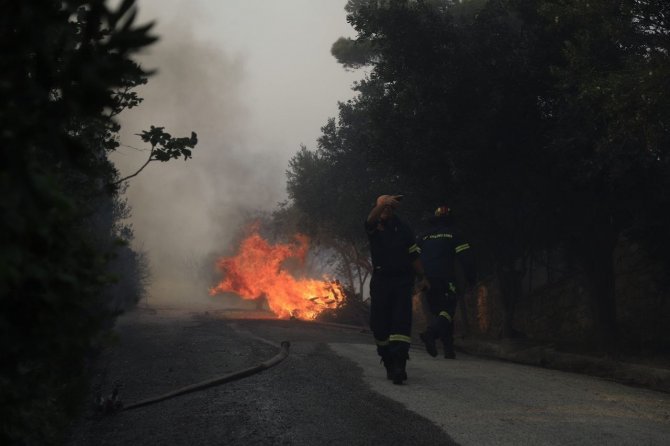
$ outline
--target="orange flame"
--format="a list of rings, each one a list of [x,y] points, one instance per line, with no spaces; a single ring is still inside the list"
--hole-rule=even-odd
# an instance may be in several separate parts
[[[296,278],[281,267],[287,259],[297,259],[302,265],[309,248],[309,239],[303,235],[295,235],[296,242],[287,244],[270,244],[255,231],[242,241],[238,252],[235,256],[221,258],[215,263],[225,278],[209,291],[211,295],[228,292],[232,292],[247,300],[253,300],[265,296],[270,310],[280,318],[296,317],[302,319],[313,319],[325,309],[336,307],[344,296],[341,287],[337,281]]]

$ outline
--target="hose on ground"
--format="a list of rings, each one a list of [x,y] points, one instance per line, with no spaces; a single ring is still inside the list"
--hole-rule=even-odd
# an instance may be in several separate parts
[[[256,366],[245,369],[222,376],[184,387],[157,397],[146,399],[126,406],[121,410],[125,411],[153,404],[182,395],[190,393],[233,381],[241,379],[260,372],[276,365],[282,361],[288,356],[290,344],[288,341],[282,341],[280,351],[273,357],[268,360],[263,362]]]

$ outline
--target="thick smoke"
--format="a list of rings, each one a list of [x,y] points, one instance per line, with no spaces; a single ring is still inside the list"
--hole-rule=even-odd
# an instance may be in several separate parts
[[[272,208],[283,194],[283,169],[276,168],[285,161],[277,155],[256,152],[246,127],[247,113],[239,96],[244,89],[244,59],[231,57],[218,49],[199,42],[186,28],[172,26],[151,52],[140,59],[145,68],[159,67],[159,71],[139,93],[145,100],[141,106],[122,115],[123,132],[121,143],[139,149],[147,149],[135,134],[151,125],[162,125],[175,136],[188,136],[193,129],[198,133],[199,141],[192,159],[185,162],[177,160],[166,163],[153,162],[137,177],[131,180],[127,195],[133,207],[132,222],[136,232],[138,247],[148,251],[152,270],[152,284],[149,291],[149,300],[183,304],[187,298],[189,305],[207,300],[208,275],[206,263],[213,252],[228,244],[229,239],[251,209]],[[114,161],[123,173],[131,173],[149,154],[129,147],[121,147]]]
[[[158,69],[138,94],[145,99],[140,106],[121,114],[122,145],[113,159],[123,176],[133,173],[148,158],[148,148],[136,134],[152,125],[163,126],[174,136],[188,136],[193,129],[198,135],[199,142],[189,161],[153,162],[138,176],[130,180],[127,195],[133,209],[132,222],[136,233],[135,247],[148,252],[152,275],[148,304],[190,307],[226,300],[208,297],[216,255],[233,254],[232,242],[249,216],[259,211],[270,212],[285,196],[285,172],[288,160],[303,141],[312,146],[327,117],[336,115],[336,100],[346,99],[354,76],[344,73],[329,54],[329,47],[346,25],[342,5],[335,6],[329,1],[302,0],[283,5],[255,1],[257,9],[246,3],[230,5],[173,0],[139,2],[140,22],[157,19],[155,31],[161,40],[137,59],[145,69]],[[298,17],[304,12],[301,27],[285,34],[277,21],[278,8],[295,9],[288,17]],[[283,59],[272,46],[287,36],[292,39]],[[313,54],[294,54],[300,42],[308,42]],[[237,33],[224,38],[216,33],[226,25]],[[237,41],[238,46],[231,50],[225,46],[227,37]],[[226,7],[237,13],[214,15],[211,11],[223,12]],[[316,16],[317,12],[328,17],[329,26]],[[254,23],[255,31],[245,28],[243,23]],[[314,48],[314,40],[320,40],[322,48]],[[250,47],[258,49],[245,54],[240,52]],[[247,41],[243,39],[265,39],[262,43]],[[280,73],[268,75],[275,67]]]

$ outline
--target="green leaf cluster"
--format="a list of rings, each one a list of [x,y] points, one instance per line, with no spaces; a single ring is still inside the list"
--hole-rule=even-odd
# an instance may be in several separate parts
[[[149,131],[143,131],[140,135],[141,139],[151,145],[151,150],[153,159],[164,162],[168,161],[172,159],[177,159],[183,156],[184,160],[191,158],[191,150],[197,143],[197,135],[193,131],[190,137],[172,137],[169,133],[165,132],[163,127],[157,127],[151,126]]]

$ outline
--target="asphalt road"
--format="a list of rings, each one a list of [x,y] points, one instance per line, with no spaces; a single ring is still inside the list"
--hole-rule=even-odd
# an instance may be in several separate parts
[[[290,356],[274,367],[244,379],[133,410],[107,415],[97,413],[92,404],[72,429],[69,445],[254,445],[495,445],[572,445],[666,445],[670,436],[670,395],[626,386],[590,377],[460,355],[455,361],[429,357],[423,350],[413,350],[408,364],[409,384],[397,387],[385,379],[385,372],[375,356],[370,333],[291,321],[255,320],[226,320],[219,314],[138,311],[120,318],[117,327],[118,341],[99,359],[91,397],[99,389],[108,394],[116,382],[120,385],[120,398],[127,404],[171,391],[177,388],[253,366],[274,356],[279,350],[275,343],[285,340],[291,341]]]

